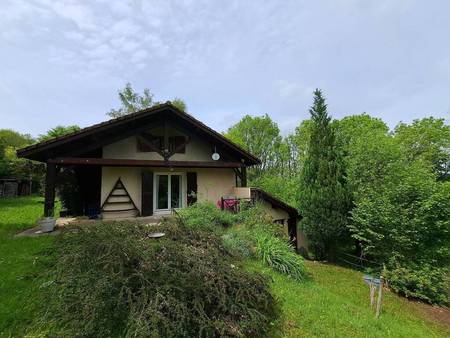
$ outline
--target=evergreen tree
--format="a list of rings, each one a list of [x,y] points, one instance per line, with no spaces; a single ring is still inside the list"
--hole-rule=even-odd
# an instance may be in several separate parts
[[[334,130],[331,124],[331,118],[327,112],[327,106],[321,91],[316,89],[314,93],[314,103],[310,110],[311,118],[311,134],[305,162],[301,174],[300,211],[303,217],[301,225],[308,238],[311,250],[317,259],[332,258],[338,243],[349,236],[346,229],[349,199],[346,187],[342,158],[336,146]]]

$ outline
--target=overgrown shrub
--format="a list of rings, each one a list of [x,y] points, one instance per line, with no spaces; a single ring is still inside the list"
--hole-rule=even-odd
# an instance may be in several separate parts
[[[429,303],[445,304],[449,302],[448,296],[450,291],[449,285],[450,281],[448,268],[440,268],[434,267],[428,264],[422,264],[421,266],[413,265],[406,267],[397,266],[391,269],[388,269],[386,277],[388,279],[390,287],[396,292],[408,298],[420,299]]]
[[[263,204],[257,201],[257,202],[251,204],[249,203],[245,203],[241,204],[241,208],[239,212],[235,216],[235,222],[243,224],[249,228],[263,225],[270,226],[274,225],[273,221],[273,217],[269,214],[267,210],[263,205]]]
[[[252,242],[248,237],[247,232],[238,233],[236,232],[230,232],[222,236],[222,240],[225,247],[229,252],[231,254],[235,257],[242,258],[249,258],[253,257]]]
[[[222,242],[227,251],[233,256],[237,258],[249,258],[256,257],[262,260],[266,264],[279,272],[290,276],[297,280],[301,280],[305,277],[306,273],[302,257],[295,252],[289,242],[286,232],[280,224],[275,224],[272,218],[260,203],[243,205],[239,213],[233,214],[227,211],[221,211],[212,204],[199,203],[180,211],[180,215],[189,228],[216,232],[224,226],[235,225],[222,236]]]
[[[261,275],[249,273],[234,265],[217,235],[210,231],[190,229],[174,221],[157,226],[147,226],[124,222],[107,222],[81,227],[77,233],[67,233],[58,238],[51,252],[46,280],[43,284],[45,307],[40,315],[41,320],[36,329],[41,333],[55,336],[104,337],[115,336],[166,337],[263,336],[278,315],[277,303],[269,291],[268,281]],[[162,231],[167,235],[158,239],[149,238],[149,232]]]
[[[297,280],[302,280],[306,277],[306,272],[303,259],[300,255],[296,253],[288,242],[269,233],[264,231],[255,231],[254,235],[256,246],[256,254],[264,263],[280,273],[285,274]]]
[[[231,225],[235,223],[235,215],[228,211],[223,211],[218,208],[212,203],[195,203],[193,205],[183,209],[178,212],[183,220],[184,224],[188,227],[197,229],[201,228],[215,231],[221,227],[226,227]]]

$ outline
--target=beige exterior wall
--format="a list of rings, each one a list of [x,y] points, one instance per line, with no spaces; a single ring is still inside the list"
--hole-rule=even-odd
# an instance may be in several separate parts
[[[249,187],[235,187],[233,190],[233,194],[236,198],[247,199],[251,198],[251,191]]]
[[[183,173],[192,172],[197,172],[198,201],[208,201],[215,204],[222,196],[226,196],[231,194],[235,185],[235,172],[231,169],[211,168],[205,169],[201,168],[151,168],[103,167],[102,175],[101,203],[103,203],[112,189],[118,178],[121,177],[124,184],[135,204],[141,211],[141,188],[142,172],[148,170],[156,173],[179,172]],[[137,152],[137,138],[133,136],[103,147],[103,158],[114,159],[163,160],[162,156],[155,152]],[[185,154],[174,154],[170,159],[174,161],[213,161],[211,157],[213,149],[211,145],[207,144],[196,136],[192,136],[190,141],[186,146]],[[184,205],[186,205],[186,177],[183,175],[183,187]],[[181,135],[178,131],[173,129],[168,131],[170,135]],[[157,129],[151,131],[157,134],[161,132]]]
[[[175,168],[171,171],[167,168],[144,168],[122,167],[103,167],[102,172],[101,199],[102,205],[119,177],[122,181],[138,209],[141,210],[142,201],[141,200],[141,193],[142,171],[149,171],[156,173],[181,172],[179,173],[197,172],[197,184],[198,188],[197,195],[198,201],[203,202],[209,201],[215,204],[223,196],[228,196],[232,194],[235,183],[235,174],[232,169],[210,168],[206,169],[200,168]],[[186,179],[183,175],[183,187],[184,205],[186,205]]]
[[[235,172],[231,169],[209,169],[200,169],[188,170],[197,172],[198,197],[197,197],[200,202],[204,201],[208,201],[216,204],[219,199],[223,196],[228,196],[232,195],[233,189],[235,185]]]
[[[289,214],[285,211],[281,209],[277,208],[273,208],[271,204],[265,201],[264,200],[262,204],[267,211],[273,218],[274,220],[285,219],[287,220],[289,218]]]
[[[120,177],[129,194],[133,201],[136,205],[139,210],[141,209],[141,168],[123,167],[103,167],[102,170],[101,197],[101,205],[102,205],[118,180]]]
[[[125,159],[148,160],[163,160],[162,156],[155,152],[137,152],[137,138],[133,136],[103,147],[103,158],[114,159]],[[212,161],[211,154],[212,156],[212,147],[204,143],[197,137],[192,137],[190,142],[186,146],[185,154],[175,154],[169,159],[175,161]]]

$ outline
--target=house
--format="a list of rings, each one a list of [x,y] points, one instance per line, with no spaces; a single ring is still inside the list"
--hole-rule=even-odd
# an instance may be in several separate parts
[[[167,102],[129,115],[111,120],[82,129],[73,133],[52,139],[19,150],[17,156],[46,163],[45,197],[44,214],[48,217],[53,216],[55,193],[55,181],[61,168],[72,168],[76,175],[79,195],[84,215],[95,210],[105,218],[137,217],[168,214],[174,209],[182,208],[198,201],[208,201],[215,204],[226,199],[260,199],[277,222],[284,224],[294,243],[297,243],[297,223],[299,216],[296,210],[272,196],[259,189],[247,187],[247,168],[259,164],[260,160],[251,154],[196,119]]]

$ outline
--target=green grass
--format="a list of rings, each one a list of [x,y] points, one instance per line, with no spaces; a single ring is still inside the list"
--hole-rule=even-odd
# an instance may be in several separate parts
[[[382,316],[377,321],[373,312],[369,307],[369,289],[363,282],[361,273],[345,268],[332,265],[310,262],[305,262],[311,277],[305,282],[299,282],[275,272],[259,263],[253,261],[246,263],[247,268],[258,271],[273,278],[272,289],[277,298],[282,301],[282,335],[288,337],[445,337],[450,336],[450,332],[443,325],[424,318],[423,314],[418,311],[416,304],[389,292],[384,293]],[[279,332],[275,336],[280,336]]]
[[[307,280],[299,282],[275,272],[261,263],[249,261],[246,268],[259,271],[273,278],[272,289],[274,293],[282,302],[282,333],[275,336],[298,337],[449,337],[450,332],[440,325],[424,317],[415,304],[397,296],[389,292],[385,293],[382,316],[377,321],[368,305],[369,293],[368,288],[362,281],[362,274],[349,269],[319,263],[305,262],[311,277]],[[13,238],[14,234],[34,225],[43,212],[43,198],[27,197],[26,198],[0,199],[0,337],[23,336],[27,327],[33,318],[34,292],[36,286],[27,276],[36,271],[37,253],[51,245],[53,237],[45,236],[37,238]]]
[[[21,197],[19,198],[0,198],[0,337],[21,336],[33,316],[33,283],[29,277],[32,273],[36,272],[35,261],[38,252],[49,246],[53,238],[49,236],[45,236],[37,238],[13,238],[14,235],[24,229],[32,227],[43,214],[43,198],[35,197]]]

